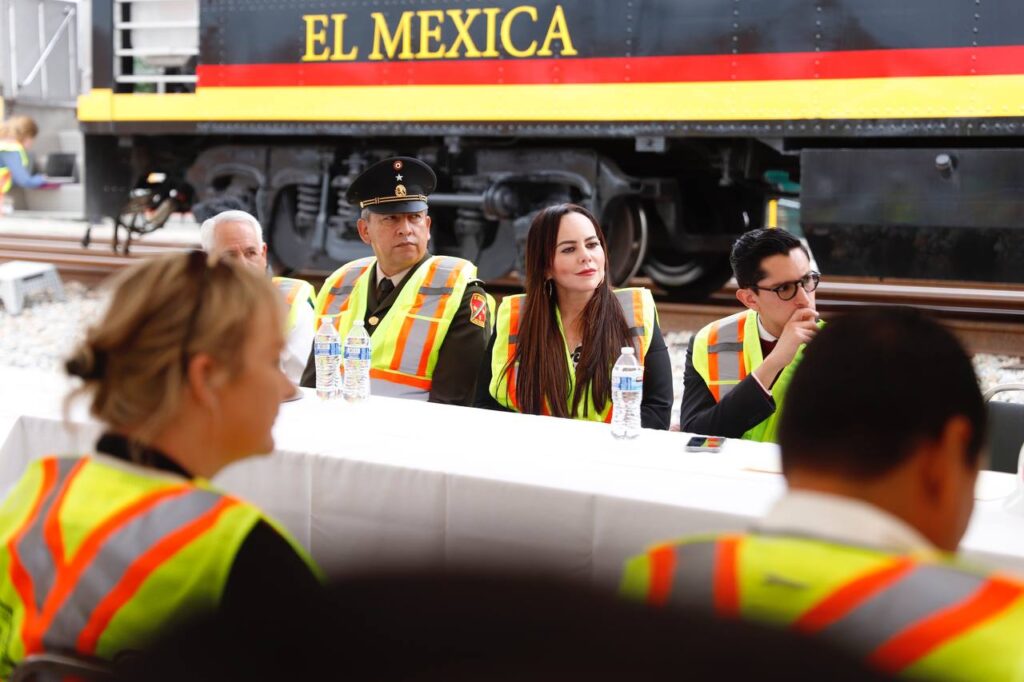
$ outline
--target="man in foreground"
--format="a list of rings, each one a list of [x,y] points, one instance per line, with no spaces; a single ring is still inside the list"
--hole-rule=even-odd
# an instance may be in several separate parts
[[[764,621],[825,638],[860,656],[884,672],[926,679],[1019,679],[1024,666],[1024,584],[1002,575],[965,568],[953,556],[970,520],[985,431],[985,408],[969,358],[949,332],[911,309],[876,309],[852,313],[829,324],[808,348],[792,382],[780,429],[783,472],[790,490],[750,533],[700,537],[657,546],[627,563],[623,590],[652,604],[712,609],[717,615]]]

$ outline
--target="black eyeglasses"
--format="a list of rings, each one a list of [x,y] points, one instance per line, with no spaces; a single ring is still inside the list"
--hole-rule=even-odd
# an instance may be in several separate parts
[[[760,289],[773,292],[783,301],[787,301],[791,300],[796,296],[798,287],[803,288],[805,292],[810,293],[816,290],[820,282],[821,275],[817,272],[811,271],[801,279],[794,281],[786,282],[771,288],[760,287],[754,284],[750,288],[756,291]]]
[[[210,273],[213,268],[209,264],[209,256],[206,252],[199,250],[191,250],[188,255],[186,270],[190,278],[199,278],[197,289],[196,298],[191,315],[188,320],[185,334],[182,342],[181,351],[183,371],[187,373],[187,369],[189,357],[188,348],[192,338],[205,294],[210,278]]]

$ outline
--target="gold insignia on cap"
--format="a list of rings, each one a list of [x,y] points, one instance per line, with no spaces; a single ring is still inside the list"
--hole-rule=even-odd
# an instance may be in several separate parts
[[[396,171],[400,170],[403,166],[403,162],[400,160],[396,159],[393,163],[393,167]]]
[[[395,188],[395,196],[401,197],[405,197],[407,195],[407,191],[404,185],[398,184]]]

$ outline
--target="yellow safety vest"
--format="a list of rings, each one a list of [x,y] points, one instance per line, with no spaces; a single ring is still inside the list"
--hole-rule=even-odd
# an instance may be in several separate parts
[[[123,651],[141,648],[167,627],[197,613],[217,609],[238,550],[258,520],[266,520],[254,506],[210,488],[205,482],[164,475],[104,457],[49,457],[33,462],[15,485],[0,510],[0,677],[8,678],[12,666],[33,653],[69,651],[109,659]],[[277,528],[312,568],[313,563],[285,532]]]
[[[1024,627],[1024,583],[1005,575],[977,573],[942,556],[903,556],[804,538],[750,534],[697,538],[659,545],[627,562],[621,590],[652,605],[670,605],[707,610],[721,617],[759,621],[822,637],[854,653],[886,673],[933,680],[1019,680],[1024,678],[1024,649],[1020,646]]]
[[[509,366],[516,354],[520,321],[520,312],[525,301],[525,294],[504,297],[498,310],[496,325],[496,336],[491,359],[492,374],[489,391],[498,403],[509,409],[519,411],[516,394],[516,379],[519,363]],[[615,291],[615,296],[621,307],[637,349],[637,358],[642,366],[651,342],[657,319],[656,307],[650,291],[643,288],[624,288]],[[611,400],[599,410],[594,403],[589,386],[586,399],[577,407],[576,419],[610,422],[612,413]],[[568,396],[570,409],[576,383],[575,372],[570,350],[565,342],[560,314],[556,305],[556,319],[563,339],[569,376]],[[545,408],[544,413],[549,415],[549,410]]]
[[[19,152],[23,165],[27,170],[29,166],[29,158],[23,146],[17,142],[6,140],[0,140],[0,152]],[[12,175],[10,171],[6,166],[0,165],[0,195],[6,193],[11,189],[12,183]]]
[[[705,382],[716,402],[720,402],[736,385],[762,364],[763,359],[757,322],[757,313],[752,310],[746,310],[707,325],[697,333],[692,350],[692,361],[695,369]],[[781,372],[771,389],[776,408],[773,414],[744,433],[742,439],[763,442],[776,442],[778,424],[785,396],[794,371],[802,358],[804,346],[801,346],[793,360]]]
[[[286,335],[290,334],[297,324],[298,315],[303,305],[315,310],[316,300],[316,292],[314,287],[306,281],[283,277],[273,277],[272,281],[284,299],[288,308],[288,315],[286,321]]]
[[[467,286],[476,276],[476,266],[463,259],[447,256],[431,256],[411,274],[392,306],[371,332],[371,392],[375,395],[427,400],[432,386],[432,378],[439,352],[449,328],[460,306]],[[337,270],[326,280],[317,297],[315,310],[318,327],[323,316],[331,316],[342,340],[346,339],[355,319],[365,319],[367,297],[375,258],[367,257],[348,263]]]

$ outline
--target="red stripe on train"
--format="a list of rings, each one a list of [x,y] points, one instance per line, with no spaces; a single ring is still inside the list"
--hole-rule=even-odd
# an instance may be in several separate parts
[[[793,53],[612,58],[512,59],[490,60],[474,59],[413,61],[219,65],[199,65],[197,70],[200,87],[255,87],[383,85],[459,85],[641,82],[645,83],[837,79],[885,77],[919,77],[1024,74],[1024,46],[1003,46],[999,47],[848,51],[813,53]]]

